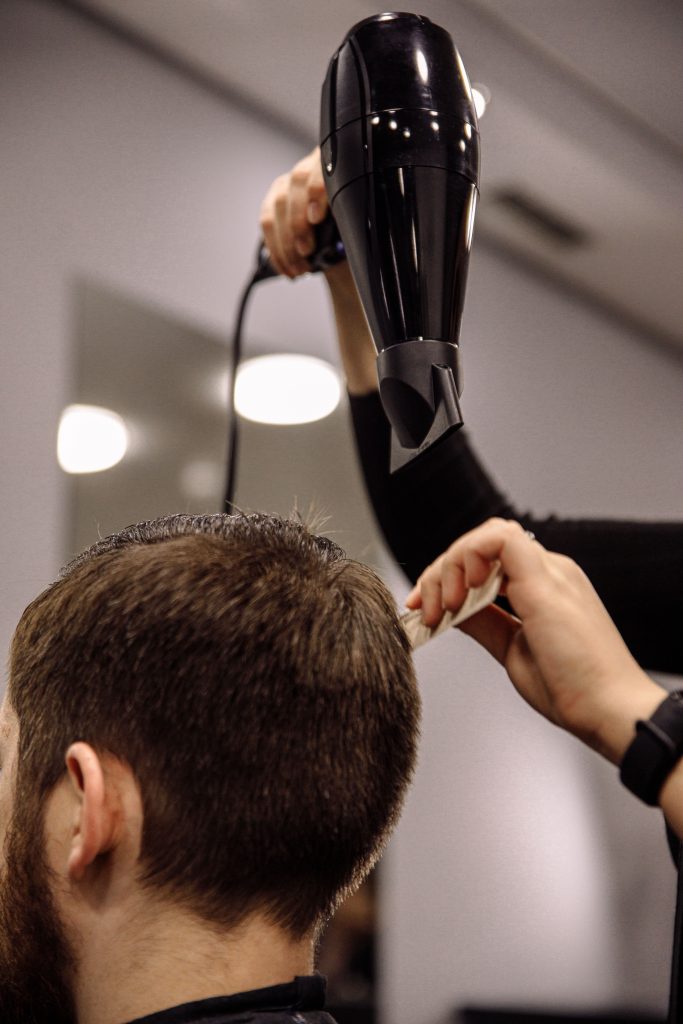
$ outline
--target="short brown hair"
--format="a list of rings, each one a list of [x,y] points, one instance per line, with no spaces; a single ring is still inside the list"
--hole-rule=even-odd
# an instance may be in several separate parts
[[[80,739],[129,763],[140,785],[144,810],[141,879],[183,902],[205,918],[230,928],[257,908],[297,937],[320,924],[370,869],[396,819],[414,764],[420,706],[409,648],[389,591],[371,569],[350,559],[329,539],[313,535],[299,522],[261,514],[200,516],[178,515],[138,524],[95,544],[66,567],[58,580],[32,602],[21,618],[12,642],[9,697],[20,725],[18,790],[44,797],[62,776],[68,744]]]

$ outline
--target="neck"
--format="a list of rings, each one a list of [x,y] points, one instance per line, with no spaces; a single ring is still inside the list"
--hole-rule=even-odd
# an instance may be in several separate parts
[[[119,922],[120,926],[87,931],[80,953],[76,992],[78,1024],[119,1024],[184,1003],[288,982],[298,975],[310,974],[313,969],[313,939],[295,940],[259,916],[253,916],[229,933],[173,907],[156,913],[153,918],[144,912]]]

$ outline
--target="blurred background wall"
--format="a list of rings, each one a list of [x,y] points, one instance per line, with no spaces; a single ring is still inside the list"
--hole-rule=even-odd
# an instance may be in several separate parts
[[[85,280],[187,324],[218,341],[229,337],[237,296],[252,263],[260,202],[272,178],[288,169],[313,143],[318,94],[291,96],[292,111],[307,111],[286,121],[239,89],[215,89],[67,5],[30,0],[6,0],[0,9],[1,269],[0,407],[2,476],[2,594],[0,628],[4,650],[21,610],[72,553],[72,485],[55,463],[56,428],[61,409],[75,397],[80,287]],[[386,856],[380,881],[380,993],[383,1021],[429,1024],[467,1003],[664,1011],[675,886],[660,819],[619,789],[614,770],[530,713],[491,663],[465,638],[454,634],[418,655],[425,710],[420,768],[401,824]],[[578,286],[580,273],[561,252],[568,274],[549,273],[543,247],[510,250],[511,224],[491,212],[475,242],[463,333],[465,421],[487,465],[521,509],[581,516],[679,518],[683,512],[682,371],[674,295],[666,323],[605,298],[611,288],[593,268],[594,288]],[[382,569],[400,599],[408,587],[381,544],[362,498],[345,415],[331,434],[290,434],[286,443],[261,430],[246,438],[238,504],[285,511],[297,497],[317,497],[321,465],[344,464],[337,498],[332,479],[322,488],[332,530],[347,531],[351,548]],[[262,285],[249,314],[248,336],[263,348],[311,352],[335,362],[332,325],[321,280]],[[621,186],[625,226],[613,246],[631,241],[657,281],[669,280],[672,253],[680,240],[663,212],[682,168],[668,143],[657,152],[666,169],[649,180],[643,162],[633,161],[632,192]],[[345,29],[374,8],[358,3],[335,9],[336,21],[309,60],[317,82]],[[643,193],[642,223],[662,223],[663,250],[656,231],[633,233],[625,222],[630,201]],[[251,4],[265,43],[278,5]],[[610,154],[597,151],[594,159],[610,189]],[[292,9],[300,45],[306,30],[301,3]],[[487,117],[481,124],[486,194]],[[647,205],[664,192],[656,217]],[[529,112],[520,124],[534,134]],[[317,38],[325,14],[317,7]],[[273,74],[266,58],[259,74]],[[225,54],[236,41],[225,35]]]

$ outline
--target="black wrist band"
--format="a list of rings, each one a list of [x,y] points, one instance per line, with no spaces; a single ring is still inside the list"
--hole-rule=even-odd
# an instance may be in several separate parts
[[[640,720],[636,722],[636,736],[626,751],[620,767],[620,779],[627,788],[647,804],[653,806],[658,803],[659,794],[665,781],[677,762],[683,755],[683,689],[671,693],[656,710],[648,721]]]

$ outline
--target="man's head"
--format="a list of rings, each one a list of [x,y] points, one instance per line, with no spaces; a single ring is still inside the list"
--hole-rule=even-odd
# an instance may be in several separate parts
[[[32,906],[51,906],[51,870],[45,862],[44,806],[67,769],[79,786],[89,752],[130,769],[139,788],[142,812],[134,882],[153,897],[181,905],[217,928],[229,930],[257,912],[295,938],[312,933],[373,865],[397,816],[414,761],[419,707],[409,649],[388,591],[371,570],[351,560],[330,540],[312,535],[299,523],[262,515],[172,516],[132,527],[93,546],[66,567],[59,579],[26,608],[13,639],[5,720],[19,725],[11,803],[3,792],[0,812],[10,816],[0,916],[17,920],[15,872]],[[16,975],[32,970],[30,933],[40,928],[40,909],[24,922],[30,938],[14,957],[4,948],[0,965]],[[73,951],[64,943],[54,968],[64,981],[74,970]],[[59,914],[47,913],[58,929]]]

